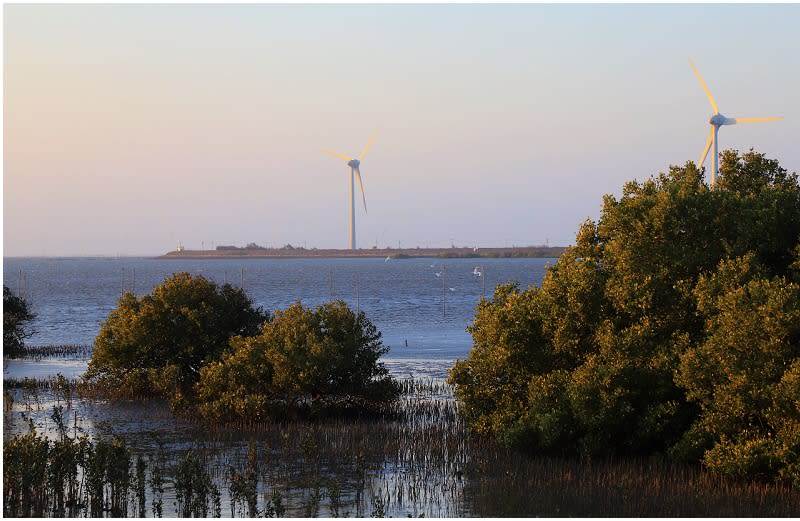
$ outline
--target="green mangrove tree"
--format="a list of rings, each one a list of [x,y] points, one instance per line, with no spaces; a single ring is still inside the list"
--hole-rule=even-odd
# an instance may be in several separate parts
[[[701,461],[709,468],[729,474],[776,477],[800,484],[800,293],[800,188],[797,177],[760,153],[723,152],[718,185],[713,191],[703,181],[703,174],[692,162],[642,182],[627,182],[620,198],[606,195],[598,222],[586,221],[577,234],[575,243],[549,268],[540,287],[498,286],[491,299],[480,302],[471,329],[474,345],[466,360],[459,360],[449,373],[464,415],[473,429],[529,450],[586,454],[659,454],[683,460]]]

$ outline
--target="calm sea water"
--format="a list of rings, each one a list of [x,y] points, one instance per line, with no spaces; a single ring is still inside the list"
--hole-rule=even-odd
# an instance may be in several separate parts
[[[539,284],[551,259],[406,259],[389,260],[368,258],[350,259],[225,259],[187,260],[132,258],[4,258],[4,284],[21,293],[31,304],[37,316],[32,325],[36,332],[28,341],[28,345],[67,344],[91,344],[124,289],[141,295],[149,292],[171,274],[182,271],[201,275],[220,283],[226,281],[243,286],[252,300],[267,310],[282,309],[299,300],[306,306],[315,306],[332,299],[341,299],[365,312],[383,334],[383,343],[391,348],[385,359],[391,369],[402,371],[404,362],[423,362],[438,367],[448,367],[456,359],[465,358],[471,346],[471,336],[466,332],[483,291],[489,297],[497,284],[515,280],[523,287]],[[80,366],[65,370],[71,374],[81,373]]]
[[[316,306],[332,299],[341,299],[365,312],[383,334],[384,343],[391,348],[383,361],[396,378],[442,379],[456,359],[466,357],[472,342],[466,330],[484,290],[488,297],[496,284],[513,280],[524,286],[540,283],[549,259],[409,259],[386,261],[382,259],[236,259],[194,260],[70,258],[5,258],[3,282],[30,302],[37,317],[32,325],[36,332],[27,342],[31,345],[64,344],[91,344],[123,291],[145,294],[171,274],[182,271],[203,275],[215,281],[242,284],[254,303],[268,310],[282,309],[299,300],[306,306]],[[209,432],[189,422],[178,422],[163,402],[137,402],[78,399],[68,407],[67,414],[74,432],[121,434],[135,453],[152,457],[161,445],[169,456],[164,493],[164,515],[176,516],[177,492],[169,473],[178,456],[191,447],[202,451],[217,487],[222,491],[223,513],[230,513],[231,498],[226,477],[231,465],[244,469],[248,444],[256,436],[263,452],[268,450],[270,464],[263,466],[258,488],[261,507],[274,486],[281,491],[290,516],[307,516],[314,483],[340,483],[344,510],[364,514],[371,512],[373,497],[386,497],[386,513],[391,516],[470,516],[475,514],[464,493],[465,481],[453,473],[457,460],[438,466],[425,459],[428,441],[418,447],[420,440],[443,435],[441,430],[426,431],[425,422],[411,422],[403,427],[405,448],[419,447],[419,455],[400,458],[378,451],[364,458],[362,474],[354,473],[352,461],[333,467],[340,449],[325,449],[325,465],[320,476],[291,450],[279,448],[292,436],[309,436],[317,431],[283,431],[280,425],[254,433]],[[39,432],[54,438],[58,432],[49,414],[61,402],[52,392],[30,393],[17,389],[4,399],[3,440],[28,431],[31,421]],[[60,373],[69,378],[77,378],[86,370],[87,360],[57,357],[40,360],[4,360],[4,378],[47,377]],[[331,448],[347,437],[343,431],[332,430],[316,434],[321,441],[336,439]],[[391,425],[369,432],[383,440],[397,440],[397,433]],[[322,501],[321,515],[331,516],[327,501]],[[154,498],[149,494],[145,500],[149,508]]]

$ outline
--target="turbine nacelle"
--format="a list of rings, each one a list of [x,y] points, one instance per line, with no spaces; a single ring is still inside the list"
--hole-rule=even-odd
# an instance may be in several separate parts
[[[736,120],[732,118],[728,118],[721,114],[715,114],[710,118],[709,123],[712,125],[718,126],[734,124],[736,123]]]
[[[359,168],[360,162],[358,159],[352,159],[346,164],[352,168],[357,169]]]

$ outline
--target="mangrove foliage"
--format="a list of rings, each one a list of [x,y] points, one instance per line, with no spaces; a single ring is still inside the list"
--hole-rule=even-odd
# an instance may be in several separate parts
[[[168,278],[149,295],[138,298],[130,293],[125,294],[102,326],[84,380],[84,388],[102,396],[129,398],[162,397],[169,399],[175,412],[199,414],[206,420],[256,423],[298,414],[338,411],[374,411],[399,396],[399,388],[379,359],[389,350],[381,343],[381,334],[363,312],[355,313],[342,301],[329,302],[312,310],[297,303],[271,317],[253,304],[243,290],[227,284],[220,286],[202,276],[179,273]]]
[[[272,319],[265,323],[260,335],[235,338],[220,359],[203,367],[197,388],[199,410],[204,417],[211,419],[262,421],[291,413],[354,409],[365,410],[393,400],[399,395],[399,386],[378,359],[389,350],[381,343],[381,334],[363,312],[356,314],[342,301],[333,301],[311,310],[297,303],[282,311],[277,311]]]
[[[28,302],[20,296],[13,293],[5,284],[3,287],[3,354],[7,357],[14,357],[19,356],[23,353],[25,346],[24,341],[34,333],[29,324],[35,317]]]
[[[702,464],[722,474],[784,480],[800,487],[800,188],[796,174],[788,174],[776,161],[754,152],[724,151],[716,190],[703,183],[703,173],[692,162],[645,181],[626,183],[621,198],[606,195],[598,222],[585,221],[571,246],[548,271],[540,286],[523,290],[512,284],[497,287],[492,298],[479,304],[472,327],[473,347],[466,360],[459,360],[449,373],[465,418],[475,431],[493,436],[511,446],[555,454],[608,455],[655,455]]]

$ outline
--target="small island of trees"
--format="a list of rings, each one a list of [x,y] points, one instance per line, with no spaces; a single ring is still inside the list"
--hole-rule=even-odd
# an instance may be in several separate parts
[[[159,396],[169,399],[177,414],[198,414],[206,420],[260,422],[333,410],[374,411],[397,397],[400,389],[378,358],[388,350],[381,342],[381,334],[363,313],[353,313],[342,300],[330,302],[311,310],[297,303],[271,316],[253,305],[242,289],[226,284],[220,286],[202,276],[178,273],[168,278],[149,295],[138,298],[129,293],[122,297],[117,308],[102,325],[84,382],[104,394],[130,397]]]

